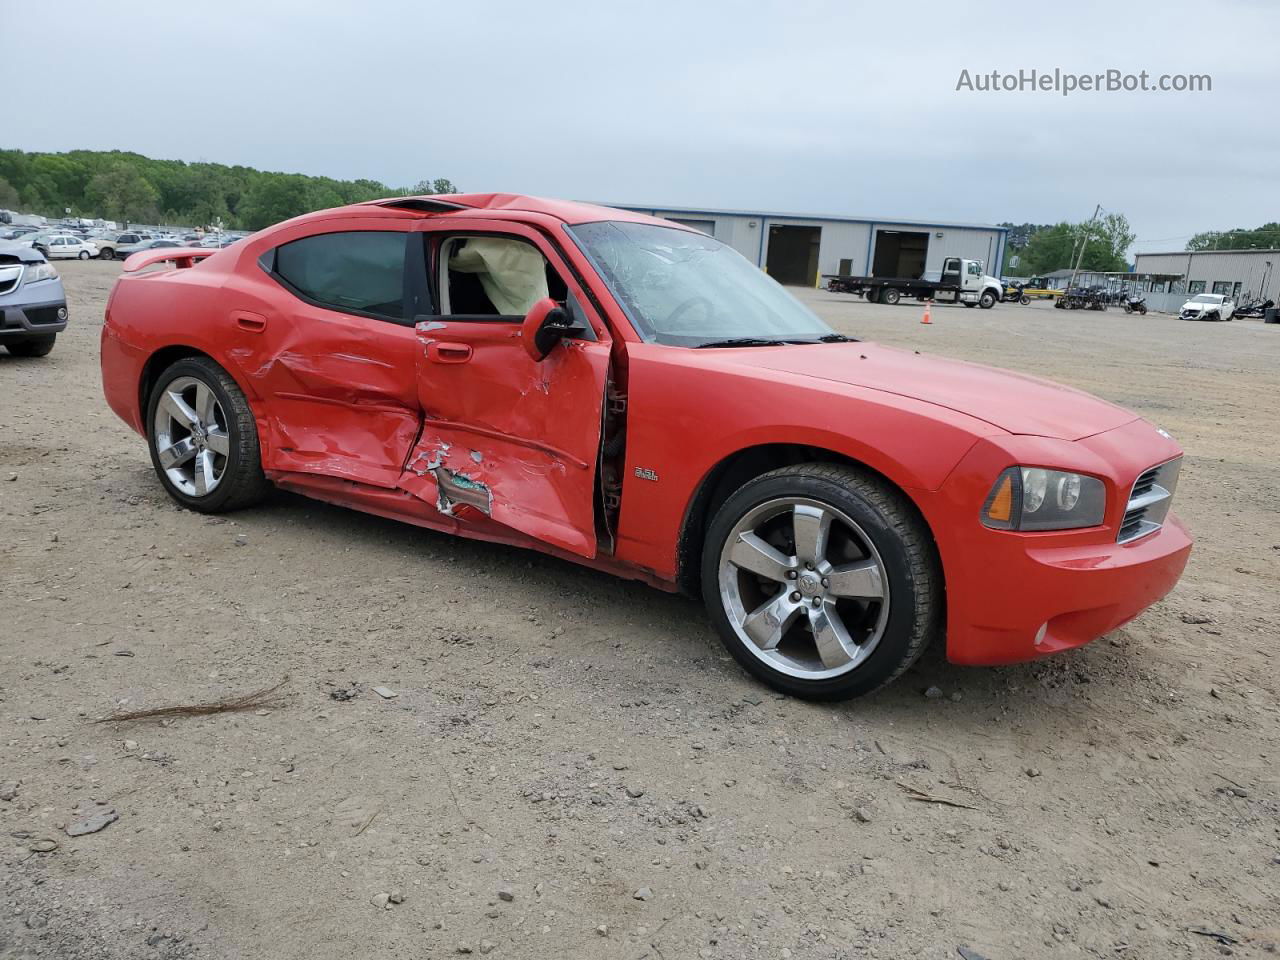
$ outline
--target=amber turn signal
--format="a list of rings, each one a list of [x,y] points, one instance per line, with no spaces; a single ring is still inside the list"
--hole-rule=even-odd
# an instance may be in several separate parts
[[[990,497],[986,510],[986,519],[1000,523],[1011,524],[1013,511],[1013,482],[1010,473],[1005,473],[1000,478]]]

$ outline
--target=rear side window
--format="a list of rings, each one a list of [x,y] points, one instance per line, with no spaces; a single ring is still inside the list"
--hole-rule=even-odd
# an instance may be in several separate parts
[[[270,269],[292,292],[313,303],[340,311],[404,322],[406,232],[359,231],[323,234],[301,239],[282,245],[274,251],[274,264]]]

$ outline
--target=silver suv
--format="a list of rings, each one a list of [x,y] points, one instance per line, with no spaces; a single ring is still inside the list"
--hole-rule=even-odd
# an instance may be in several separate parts
[[[58,333],[66,329],[68,316],[65,292],[57,271],[38,250],[28,246],[0,245],[0,342],[11,355],[19,357],[44,357],[52,350]]]

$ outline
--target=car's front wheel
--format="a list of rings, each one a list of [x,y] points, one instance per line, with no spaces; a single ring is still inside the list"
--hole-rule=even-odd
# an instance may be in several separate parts
[[[33,337],[19,341],[7,343],[6,348],[10,354],[17,357],[34,358],[47,356],[53,349],[56,339],[56,333],[47,336]]]
[[[706,606],[729,652],[752,674],[781,692],[816,700],[839,700],[865,695],[883,686],[908,669],[942,625],[943,587],[936,551],[926,525],[902,494],[871,473],[845,465],[813,463],[778,469],[750,481],[729,497],[712,519],[703,549],[702,582]]]
[[[90,253],[86,250],[81,250],[78,254],[78,259],[84,261],[90,259]]]
[[[207,513],[223,512],[248,506],[261,500],[271,488],[262,471],[256,421],[243,393],[226,371],[208,357],[195,357],[176,362],[161,374],[152,390],[147,409],[148,437],[153,467],[169,495],[183,506]]]

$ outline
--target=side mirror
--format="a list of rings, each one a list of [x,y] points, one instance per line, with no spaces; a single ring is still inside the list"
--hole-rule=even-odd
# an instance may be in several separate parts
[[[541,362],[565,336],[584,332],[573,323],[567,311],[552,299],[548,297],[540,300],[531,308],[521,325],[522,341],[525,349],[534,361]]]

